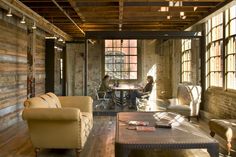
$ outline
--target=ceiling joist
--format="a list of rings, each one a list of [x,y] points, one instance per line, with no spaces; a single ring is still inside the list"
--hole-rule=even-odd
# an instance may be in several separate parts
[[[171,1],[161,0],[20,0],[24,3],[52,23],[61,28],[61,29],[74,37],[82,37],[86,31],[126,31],[178,31],[183,30],[188,27],[193,23],[201,19],[220,4],[224,2],[224,0],[185,0],[181,1],[175,0]],[[180,12],[184,12],[185,18],[180,17]],[[54,3],[58,3],[58,6]],[[77,31],[81,29],[83,31]]]

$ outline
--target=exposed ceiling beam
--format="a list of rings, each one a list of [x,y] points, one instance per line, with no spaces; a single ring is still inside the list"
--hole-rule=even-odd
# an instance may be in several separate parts
[[[81,29],[79,25],[77,25],[77,24],[66,12],[55,0],[50,0],[63,12],[66,16],[77,28],[78,29],[79,29],[82,34],[85,35],[85,32]]]
[[[85,19],[83,15],[81,14],[79,9],[76,3],[76,1],[72,0],[68,0],[70,4],[77,14],[81,19],[84,23],[85,21]]]
[[[118,2],[118,0],[78,0],[81,2],[109,2],[113,1],[114,2]],[[125,1],[134,2],[141,2],[146,1],[151,2],[155,2],[158,0],[127,0]],[[197,1],[204,2],[222,2],[225,0],[199,0]],[[194,0],[181,0],[184,1],[196,1]],[[177,1],[179,0],[174,0]]]
[[[106,6],[119,6],[119,2],[83,2],[79,1],[76,3],[79,8],[81,6],[85,7],[89,7]],[[123,2],[125,7],[128,6],[169,6],[169,2],[167,1],[165,2]],[[214,6],[220,2],[207,2],[191,1],[187,2],[183,1],[182,4],[184,6]]]
[[[88,7],[79,7],[80,12],[83,13],[92,13],[96,12],[97,13],[104,12],[108,13],[109,12],[118,12],[119,10],[118,6],[111,6],[113,7],[109,6],[111,7],[90,7],[92,8]],[[160,6],[145,7],[146,6],[134,7],[125,7],[124,5],[124,12],[133,12],[146,11],[150,12],[148,11],[158,11],[160,8]],[[180,7],[169,7],[170,10],[181,10],[179,9],[193,10],[193,7],[195,6],[184,6]],[[204,11],[210,8],[212,8],[212,6],[202,6],[198,7],[198,9],[199,11],[204,10]]]
[[[126,2],[125,1],[124,6],[169,6],[169,1],[165,1],[167,2]],[[218,4],[220,2],[201,2],[191,1],[187,2],[183,1],[182,4],[182,6],[214,6]]]
[[[118,28],[119,26],[119,31],[122,31],[122,27],[123,17],[123,7],[124,3],[123,0],[119,0],[119,24]]]
[[[72,37],[54,25],[52,24],[41,16],[35,12],[18,0],[1,0],[2,2],[13,9],[14,9],[18,12],[25,15],[28,18],[36,22],[38,27],[46,31],[51,34],[52,34],[56,33],[54,34],[58,35],[66,40],[72,40]]]
[[[210,10],[209,10],[208,14],[205,14],[205,15],[200,18],[202,19],[200,19],[196,21],[195,21],[189,25],[187,26],[185,26],[185,29],[189,28],[189,26],[191,27],[197,24],[203,22],[201,21],[205,21],[205,18],[209,16],[211,14],[212,14],[218,10],[224,8],[222,7],[226,6],[231,3],[236,3],[236,1],[234,0],[225,0],[225,1],[219,4],[215,7]]]
[[[198,33],[200,32],[184,31],[144,31],[99,31],[86,31],[86,35],[85,38],[90,39],[152,39],[163,38],[161,39],[167,38],[165,39],[174,38],[182,38],[180,39],[187,38],[200,38],[201,36],[202,35]]]

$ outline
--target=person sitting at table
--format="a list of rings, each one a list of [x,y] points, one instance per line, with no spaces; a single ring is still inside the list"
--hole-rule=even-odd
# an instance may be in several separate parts
[[[145,95],[151,92],[152,90],[154,81],[152,76],[148,75],[150,76],[147,76],[147,83],[143,89],[139,90],[135,90],[130,93],[130,98],[131,104],[129,106],[130,110],[132,108],[136,108],[136,98],[141,98],[141,96]]]
[[[113,109],[115,104],[114,103],[113,98],[113,94],[112,89],[109,85],[110,80],[110,76],[109,75],[105,75],[102,80],[102,82],[98,91],[99,91],[99,97],[103,97],[104,95],[101,94],[105,92],[106,93],[106,97],[110,99],[109,104],[108,108],[109,107],[111,109]]]

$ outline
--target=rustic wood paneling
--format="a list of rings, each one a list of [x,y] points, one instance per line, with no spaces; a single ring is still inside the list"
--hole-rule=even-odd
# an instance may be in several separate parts
[[[40,31],[37,31],[36,36],[36,48],[35,65],[35,92],[36,96],[41,94],[45,93],[45,41],[44,32]]]
[[[0,18],[0,79],[0,124],[1,122],[0,130],[4,129],[18,121],[20,116],[19,116],[21,111],[23,107],[23,102],[26,98],[27,90],[26,92],[27,84],[26,80],[27,78],[27,29],[22,26],[17,25],[17,21],[13,18],[8,20]]]

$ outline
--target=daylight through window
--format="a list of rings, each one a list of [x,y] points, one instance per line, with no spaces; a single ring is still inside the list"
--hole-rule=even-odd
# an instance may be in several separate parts
[[[110,75],[112,79],[137,79],[137,74],[138,70],[137,63],[138,59],[137,46],[137,40],[125,40],[120,39],[118,40],[105,40],[105,74],[106,74]]]

